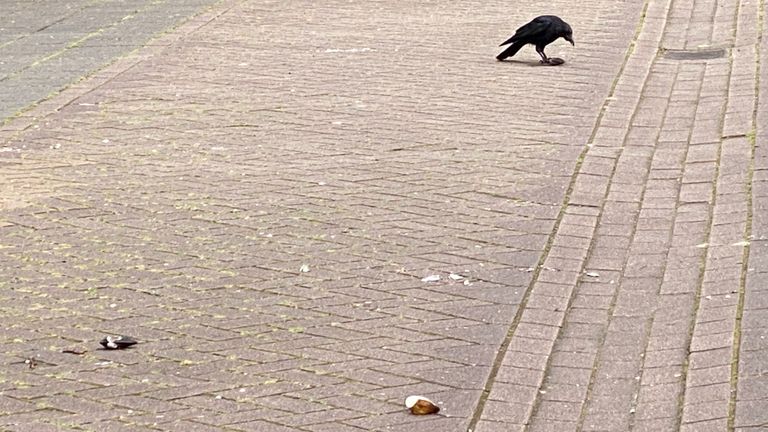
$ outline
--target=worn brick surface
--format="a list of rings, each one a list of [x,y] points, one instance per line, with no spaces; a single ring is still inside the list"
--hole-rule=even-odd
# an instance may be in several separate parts
[[[18,116],[0,130],[0,306],[3,316],[0,386],[0,428],[10,430],[391,431],[748,430],[765,426],[766,274],[765,223],[768,189],[765,117],[768,51],[760,41],[763,3],[752,0],[649,0],[644,4],[547,2],[546,7],[572,23],[578,45],[552,44],[549,53],[567,59],[562,67],[538,67],[535,53],[526,47],[513,62],[494,62],[495,44],[546,5],[535,3],[512,8],[504,2],[331,2],[226,0],[145,47]],[[444,416],[411,417],[401,405],[409,394],[425,394],[442,405]],[[665,58],[665,50],[697,49],[715,43],[728,49],[724,58],[693,60]],[[128,333],[142,342],[126,351],[100,351],[96,342],[107,333]],[[66,349],[88,350],[84,355],[61,353]]]

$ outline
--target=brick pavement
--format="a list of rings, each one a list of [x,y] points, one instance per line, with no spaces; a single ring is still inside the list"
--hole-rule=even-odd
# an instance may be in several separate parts
[[[766,46],[760,44],[763,4],[752,0],[650,0],[645,4],[548,4],[574,26],[577,45],[553,44],[549,54],[567,58],[563,67],[535,67],[536,55],[527,48],[515,62],[495,63],[495,43],[543,8],[536,3],[513,10],[501,2],[277,2],[230,0],[15,119],[0,131],[0,267],[0,307],[7,323],[1,337],[0,424],[4,430],[386,431],[633,430],[758,430],[766,424],[763,369],[765,248],[765,128]],[[408,394],[424,394],[439,402],[446,416],[412,417],[400,405]],[[143,341],[134,350],[98,351],[96,343],[107,332],[129,333]],[[727,55],[698,60],[684,58],[708,44]],[[80,356],[60,352],[72,348],[89,350]],[[423,282],[421,278],[441,274],[439,282]]]

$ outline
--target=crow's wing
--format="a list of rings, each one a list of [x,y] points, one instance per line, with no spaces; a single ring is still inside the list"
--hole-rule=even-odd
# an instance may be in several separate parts
[[[518,41],[526,42],[529,39],[534,38],[543,34],[553,25],[552,20],[545,16],[541,16],[534,19],[530,22],[517,29],[514,35],[498,46],[501,46]]]

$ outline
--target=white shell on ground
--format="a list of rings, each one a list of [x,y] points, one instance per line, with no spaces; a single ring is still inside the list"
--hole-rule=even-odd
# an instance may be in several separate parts
[[[411,408],[420,400],[424,400],[434,404],[431,400],[423,396],[418,396],[412,395],[414,396],[408,396],[405,400],[405,406],[410,409]]]

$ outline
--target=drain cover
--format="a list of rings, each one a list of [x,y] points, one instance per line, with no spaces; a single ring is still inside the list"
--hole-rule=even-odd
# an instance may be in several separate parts
[[[664,58],[674,60],[701,60],[721,58],[725,56],[726,50],[722,48],[715,48],[711,49],[680,50],[667,49],[663,49],[662,52]]]

